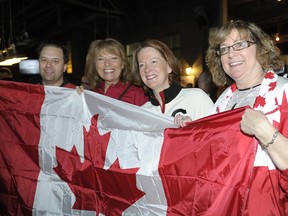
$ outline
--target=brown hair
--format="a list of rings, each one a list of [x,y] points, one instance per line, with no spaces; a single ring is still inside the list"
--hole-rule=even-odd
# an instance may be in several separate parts
[[[139,78],[140,76],[139,71],[138,58],[138,54],[143,48],[147,47],[151,47],[159,51],[162,56],[167,62],[172,70],[172,71],[169,75],[169,84],[176,83],[180,85],[181,81],[180,75],[182,67],[180,62],[166,44],[158,40],[154,39],[150,39],[139,43],[138,47],[134,50],[133,55],[133,59],[132,70],[134,74],[138,74]],[[149,89],[144,85],[143,81],[142,83],[143,87],[146,92]]]
[[[213,77],[213,80],[217,85],[222,86],[231,83],[231,79],[227,76],[222,67],[220,57],[215,53],[220,46],[230,34],[232,30],[236,29],[243,40],[247,40],[255,42],[257,47],[257,51],[256,57],[259,63],[262,67],[264,71],[273,70],[277,71],[282,68],[284,64],[280,51],[271,37],[258,27],[256,24],[239,20],[237,21],[232,21],[222,26],[217,33],[209,38],[209,47],[206,56],[206,63]]]
[[[39,58],[41,53],[41,52],[44,47],[50,46],[58,48],[62,50],[63,54],[63,56],[64,64],[68,64],[69,56],[69,51],[67,47],[68,46],[66,46],[60,42],[52,40],[46,41],[41,42],[39,46],[37,48],[37,53]]]

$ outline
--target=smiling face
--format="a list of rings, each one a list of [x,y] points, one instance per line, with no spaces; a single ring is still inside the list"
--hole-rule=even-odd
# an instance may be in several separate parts
[[[60,86],[63,82],[63,74],[66,70],[67,68],[67,64],[64,64],[64,58],[62,49],[52,46],[45,46],[47,47],[43,47],[40,53],[39,58],[39,66],[40,74],[42,78],[44,86],[45,85],[56,86]]]
[[[114,53],[109,52],[105,50],[104,50],[96,56],[96,69],[101,78],[105,81],[105,85],[108,86],[117,83],[119,80],[122,72],[123,66],[123,61],[120,56]]]
[[[252,44],[252,45],[244,49],[239,50],[235,52],[231,46],[228,53],[221,56],[221,63],[224,70],[227,75],[228,75],[235,81],[238,88],[247,88],[253,86],[257,80],[262,74],[263,70],[256,57],[256,48],[257,48],[256,44]],[[221,45],[220,47],[225,46],[230,46],[240,41],[249,40],[249,38],[241,38],[237,30],[232,30],[230,34],[226,39]]]
[[[155,95],[164,90],[165,89],[169,88],[169,81],[168,77],[172,70],[165,59],[163,57],[158,50],[155,49],[151,47],[146,47],[139,51],[139,52],[137,56],[137,61],[139,66],[139,70],[141,78],[145,85],[154,91]]]

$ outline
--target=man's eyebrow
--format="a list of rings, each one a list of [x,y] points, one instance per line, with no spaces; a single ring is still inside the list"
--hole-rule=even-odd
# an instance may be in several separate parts
[[[43,58],[54,59],[60,59],[62,58],[54,57],[49,58],[51,57],[42,56],[39,58]]]

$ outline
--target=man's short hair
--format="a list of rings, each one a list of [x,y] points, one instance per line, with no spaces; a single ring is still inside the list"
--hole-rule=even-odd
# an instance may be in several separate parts
[[[51,46],[62,49],[63,53],[64,60],[64,64],[67,64],[69,59],[69,55],[68,48],[62,43],[58,41],[52,40],[48,40],[41,42],[37,49],[38,59],[40,56],[40,54],[43,48],[47,46]]]

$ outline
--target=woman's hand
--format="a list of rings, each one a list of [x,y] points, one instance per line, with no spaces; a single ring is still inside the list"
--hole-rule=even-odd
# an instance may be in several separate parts
[[[179,114],[175,116],[174,120],[174,124],[178,126],[183,127],[187,125],[187,123],[192,122],[192,119],[188,116],[184,116]]]
[[[246,134],[254,136],[262,143],[264,144],[268,143],[271,139],[276,129],[273,126],[269,121],[263,112],[258,110],[254,110],[249,108],[244,111],[241,122],[241,130]]]
[[[76,90],[79,95],[80,95],[84,92],[84,88],[81,84],[81,86],[76,86]]]
[[[278,169],[282,170],[286,170],[288,167],[288,139],[280,133],[277,132],[276,128],[270,123],[268,119],[263,112],[251,109],[246,109],[242,117],[241,124],[241,130],[245,133],[256,137],[260,143],[267,151],[270,157]]]

